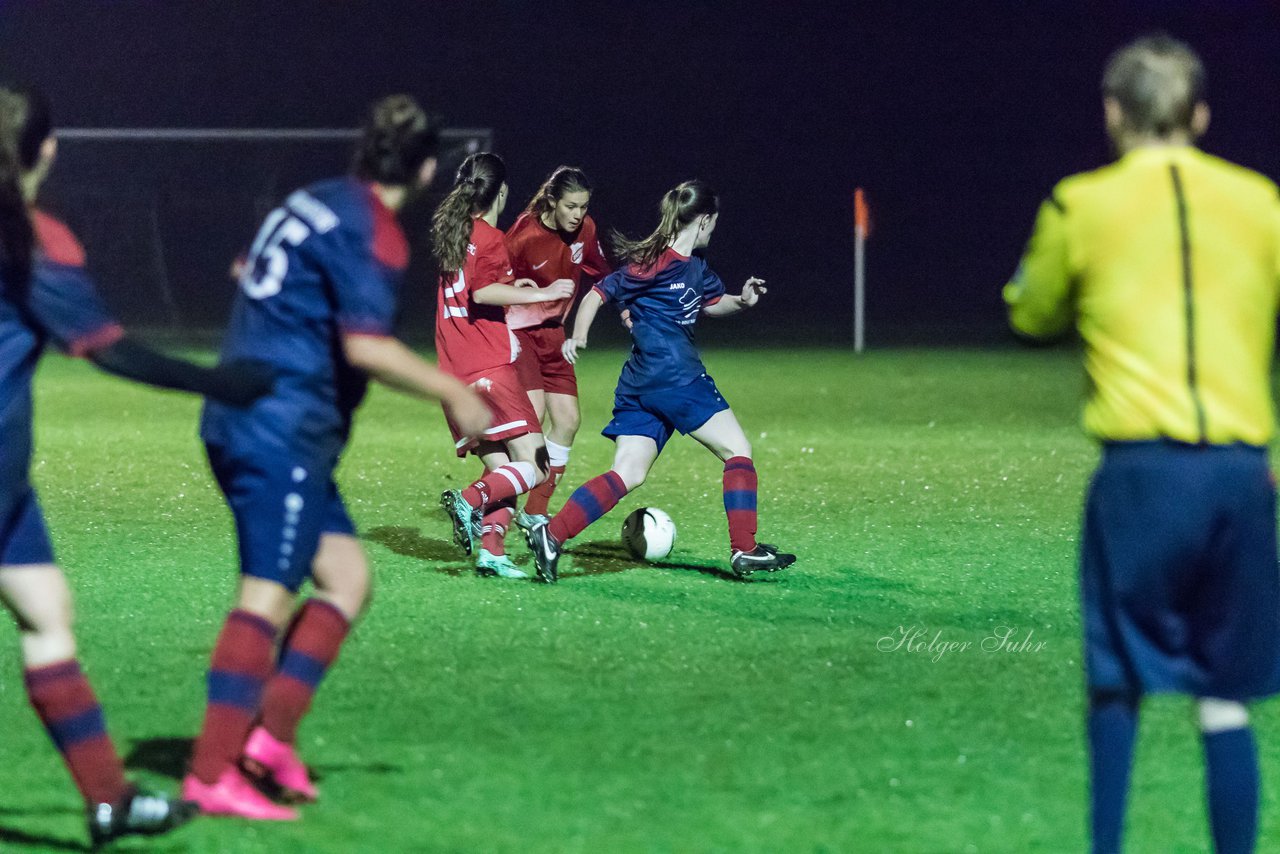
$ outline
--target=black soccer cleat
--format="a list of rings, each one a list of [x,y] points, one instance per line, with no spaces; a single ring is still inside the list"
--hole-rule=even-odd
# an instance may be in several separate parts
[[[97,848],[119,838],[130,835],[155,835],[165,833],[182,825],[198,814],[198,807],[193,803],[165,795],[159,795],[134,789],[119,804],[101,803],[91,808],[88,818],[88,828],[93,847]]]
[[[558,581],[558,563],[562,550],[561,545],[549,531],[549,523],[544,522],[533,527],[524,533],[526,542],[533,554],[535,568],[538,580],[549,585]]]
[[[739,578],[749,578],[754,572],[774,572],[787,568],[795,562],[796,556],[792,554],[779,553],[775,547],[764,544],[757,544],[756,548],[749,552],[738,551],[733,553],[731,564],[733,574]]]
[[[441,494],[440,505],[452,521],[454,542],[462,548],[465,554],[469,556],[473,553],[476,541],[480,539],[482,526],[482,516],[479,508],[473,508],[462,496],[459,490],[447,490]]]

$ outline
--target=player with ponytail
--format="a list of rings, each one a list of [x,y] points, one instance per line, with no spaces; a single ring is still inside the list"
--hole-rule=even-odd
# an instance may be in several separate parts
[[[598,311],[605,302],[614,302],[630,313],[633,348],[616,387],[613,419],[602,432],[617,443],[612,469],[580,486],[555,518],[530,528],[527,535],[539,577],[546,582],[556,582],[561,545],[613,508],[627,494],[641,485],[673,431],[689,434],[724,462],[723,491],[730,537],[730,568],[742,579],[760,571],[775,571],[791,565],[796,558],[755,540],[757,480],[750,444],[736,418],[703,365],[692,332],[699,315],[727,316],[755,306],[765,291],[763,279],[748,278],[739,295],[726,296],[723,282],[695,252],[707,246],[718,221],[719,197],[705,182],[695,180],[682,183],[665,194],[661,202],[659,226],[645,239],[633,240],[615,232],[612,243],[624,266],[601,282],[581,301],[572,336],[563,344],[563,355],[572,365],[587,346],[588,333]]]
[[[55,561],[39,502],[29,477],[32,448],[32,375],[47,340],[72,355],[87,358],[106,371],[155,385],[216,396],[235,406],[247,405],[270,389],[269,376],[259,366],[239,362],[210,370],[159,354],[128,337],[109,314],[86,271],[83,250],[67,226],[35,207],[36,195],[55,160],[57,150],[48,103],[39,91],[0,83],[0,342],[0,500],[0,598],[19,626],[26,689],[32,705],[62,755],[85,802],[91,839],[97,844],[128,834],[155,834],[176,827],[192,814],[190,807],[165,797],[141,792],[125,779],[123,766],[105,726],[102,710],[79,664],[72,630],[70,588]]]
[[[516,279],[502,234],[495,226],[508,198],[505,164],[498,155],[486,152],[470,155],[459,168],[454,186],[434,213],[432,235],[440,273],[435,342],[441,368],[478,391],[494,413],[490,425],[478,436],[469,435],[450,419],[458,455],[477,454],[485,466],[485,475],[462,490],[445,491],[440,501],[453,522],[455,540],[469,556],[480,539],[477,573],[518,579],[526,576],[505,555],[504,536],[514,513],[515,498],[541,483],[546,476],[546,454],[540,422],[514,366],[520,347],[508,324],[504,308],[560,303],[573,295],[574,283],[565,277],[539,287],[531,278]]]
[[[517,524],[526,529],[536,522],[545,521],[549,501],[565,469],[581,419],[574,368],[561,355],[565,336],[564,323],[574,304],[573,298],[552,302],[507,308],[507,320],[521,346],[515,367],[540,419],[545,423],[549,468],[547,479],[531,491],[522,511],[516,517]],[[562,164],[549,175],[507,233],[506,242],[516,276],[532,279],[540,288],[562,278],[575,283],[596,281],[611,270],[598,241],[596,224],[587,212],[593,188],[583,170]]]

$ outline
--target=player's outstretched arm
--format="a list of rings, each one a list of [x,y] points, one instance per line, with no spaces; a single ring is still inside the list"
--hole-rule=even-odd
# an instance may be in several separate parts
[[[576,364],[580,350],[586,349],[589,332],[597,314],[604,301],[598,290],[593,289],[584,297],[579,306],[572,334],[562,346],[562,355],[571,365]]]
[[[476,393],[458,380],[419,357],[400,341],[390,336],[348,334],[343,336],[344,352],[350,364],[366,372],[369,376],[395,390],[424,399],[440,401],[456,425],[467,435],[478,435],[490,425],[491,413]]]
[[[715,303],[703,309],[703,313],[711,317],[723,317],[738,313],[757,304],[760,297],[768,291],[764,286],[765,280],[751,276],[744,285],[741,294],[735,296],[727,295]]]
[[[205,367],[162,354],[125,335],[107,347],[92,351],[86,355],[100,368],[118,376],[158,387],[195,393],[235,406],[246,406],[271,391],[274,379],[268,367],[262,363],[247,361],[232,361],[213,367]]]
[[[472,298],[477,304],[500,306],[521,305],[556,301],[574,296],[575,287],[571,279],[557,279],[545,288],[535,288],[533,280],[525,279],[518,280],[516,284],[493,283],[472,292]]]

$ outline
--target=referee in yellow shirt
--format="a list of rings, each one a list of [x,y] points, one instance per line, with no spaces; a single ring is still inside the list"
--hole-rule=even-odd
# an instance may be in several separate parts
[[[1217,852],[1252,852],[1257,834],[1258,758],[1245,703],[1280,691],[1280,572],[1277,567],[1276,496],[1265,449],[1274,432],[1270,377],[1280,282],[1280,193],[1270,180],[1194,148],[1209,121],[1200,58],[1182,42],[1161,35],[1142,38],[1116,52],[1105,70],[1103,85],[1105,120],[1120,159],[1108,166],[1062,180],[1041,207],[1027,252],[1004,294],[1014,329],[1028,338],[1053,338],[1075,325],[1083,339],[1089,386],[1084,428],[1102,443],[1102,458],[1088,491],[1081,547],[1081,580],[1087,685],[1093,851],[1119,851],[1140,698],[1152,692],[1178,692],[1194,697],[1204,746],[1210,819]]]

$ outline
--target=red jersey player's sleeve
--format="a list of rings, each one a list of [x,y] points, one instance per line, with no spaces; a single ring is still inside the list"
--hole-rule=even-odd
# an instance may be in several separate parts
[[[725,287],[723,282],[720,278],[707,264],[705,260],[699,258],[703,271],[703,285],[702,294],[704,307],[716,304],[725,295]]]
[[[39,248],[27,297],[27,308],[40,326],[62,350],[74,356],[83,356],[114,344],[124,336],[124,330],[110,314],[84,267],[85,257],[82,247],[65,225],[41,212],[36,212],[33,221]]]
[[[493,235],[486,235],[477,246],[476,271],[476,280],[471,286],[477,290],[494,283],[510,284],[516,281],[512,261],[500,232],[494,231]]]
[[[589,216],[584,220],[583,237],[583,254],[582,271],[589,280],[597,280],[611,273],[611,268],[600,243],[596,226],[593,220]]]
[[[328,274],[333,285],[338,324],[343,333],[383,336],[392,335],[397,305],[399,282],[408,260],[408,247],[403,233],[391,214],[375,206],[371,228],[363,228],[344,222],[316,242],[315,250],[318,261]]]

